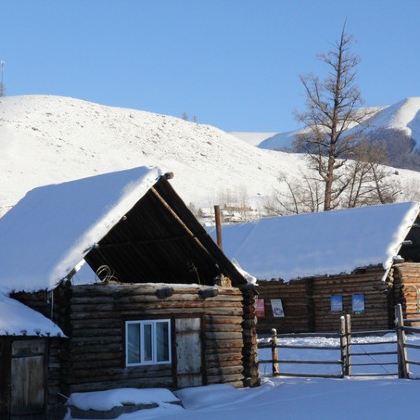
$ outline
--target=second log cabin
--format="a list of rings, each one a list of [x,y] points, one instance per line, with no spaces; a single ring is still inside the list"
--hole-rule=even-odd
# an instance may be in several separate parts
[[[420,236],[419,203],[408,202],[326,212],[267,218],[251,223],[232,225],[223,225],[223,243],[226,254],[237,261],[244,269],[258,279],[258,289],[257,311],[259,332],[269,332],[274,326],[280,332],[337,331],[341,314],[352,314],[352,327],[357,330],[374,329],[386,329],[393,326],[393,308],[396,303],[402,303],[406,317],[419,317],[420,309]]]

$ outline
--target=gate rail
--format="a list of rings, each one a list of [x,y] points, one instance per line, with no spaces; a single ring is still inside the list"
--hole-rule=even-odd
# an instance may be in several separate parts
[[[268,342],[258,343],[258,349],[271,349],[271,359],[260,360],[258,364],[271,364],[272,376],[280,376],[342,378],[350,376],[376,376],[396,376],[400,378],[417,379],[410,372],[409,368],[410,364],[420,366],[420,360],[409,359],[407,349],[415,349],[420,350],[420,345],[407,343],[407,333],[420,333],[420,327],[405,326],[405,323],[420,322],[420,318],[404,319],[401,304],[397,304],[395,308],[395,329],[383,330],[351,331],[351,315],[340,316],[339,333],[312,333],[284,334],[278,335],[276,329],[272,328],[272,333]],[[318,351],[335,350],[339,351],[340,357],[335,359],[318,359],[313,360],[280,358],[281,349],[291,349],[314,350]],[[340,373],[336,374],[326,373],[281,372],[280,364],[297,365],[335,365],[340,366]],[[279,344],[279,338],[307,338],[319,336],[338,339],[340,344],[327,346],[298,344]],[[364,366],[398,366],[398,372],[354,373],[352,368]],[[397,338],[384,341],[358,342],[353,339],[360,337],[378,334],[382,335],[388,333],[395,333]],[[395,350],[357,351],[353,350],[353,346],[377,346],[391,344],[396,346]],[[363,356],[384,356],[395,355],[397,360],[380,362],[375,360],[367,362],[358,362],[357,358]]]

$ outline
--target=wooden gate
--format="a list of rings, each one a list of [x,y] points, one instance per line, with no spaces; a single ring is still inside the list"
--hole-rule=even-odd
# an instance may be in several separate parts
[[[44,340],[17,340],[12,343],[10,374],[11,372],[10,403],[10,412],[12,419],[22,415],[31,414],[39,414],[44,412],[45,406],[45,395],[46,389],[45,385],[46,379],[45,363],[46,353],[46,344]]]
[[[177,375],[177,386],[181,388],[193,386],[199,386],[203,384],[202,365],[202,353],[201,330],[201,318],[179,318],[175,320],[175,334]]]

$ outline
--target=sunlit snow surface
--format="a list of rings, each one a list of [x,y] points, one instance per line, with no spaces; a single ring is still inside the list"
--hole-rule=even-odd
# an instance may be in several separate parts
[[[141,167],[134,169],[96,176],[70,182],[37,188],[31,191],[10,211],[0,221],[0,292],[7,293],[14,291],[34,291],[42,289],[52,289],[80,262],[93,246],[105,236],[109,231],[142,197],[157,180],[162,172],[157,168]]]
[[[269,280],[273,278],[281,278],[287,281],[293,279],[319,275],[328,275],[351,272],[356,268],[382,264],[385,269],[389,268],[392,262],[392,258],[398,254],[401,244],[420,211],[417,203],[408,202],[393,204],[298,215],[266,218],[251,223],[223,225],[223,248],[228,257],[238,261],[241,267],[259,280]],[[214,228],[210,228],[210,233],[215,236]]]
[[[418,396],[420,392],[420,381],[391,378],[314,379],[300,378],[278,378],[274,379],[265,377],[262,386],[254,388],[237,389],[225,384],[183,389],[174,393],[182,401],[183,407],[163,403],[157,408],[119,416],[120,420],[170,419],[230,420],[282,419],[305,420],[313,419],[320,420],[388,420],[412,418],[418,418]],[[355,346],[354,351],[386,351],[395,350],[395,343],[376,346]],[[337,343],[322,337],[305,338],[304,343],[319,346],[330,346]],[[280,358],[296,359],[308,357],[308,351],[302,355],[300,350],[281,350]],[[309,358],[316,359],[324,358],[329,359],[339,357],[331,351],[322,351],[322,356],[311,350]],[[356,340],[365,341],[391,341],[396,338],[392,334],[382,337],[367,337]],[[410,349],[409,358],[420,361],[420,352]],[[299,344],[301,339],[282,339],[283,344]],[[409,342],[420,344],[420,337],[410,336]],[[375,369],[380,372],[394,369],[386,365]],[[375,360],[387,361],[390,356],[374,356]],[[360,362],[372,361],[372,357],[360,357]],[[310,365],[311,370],[320,371],[321,367]],[[267,355],[260,353],[261,359]],[[308,370],[308,365],[300,368]],[[280,370],[285,368],[280,364]]]
[[[5,296],[0,293],[0,336],[6,335],[9,336],[15,335],[20,336],[59,336],[64,337],[64,335],[60,328],[42,314],[15,300]]]

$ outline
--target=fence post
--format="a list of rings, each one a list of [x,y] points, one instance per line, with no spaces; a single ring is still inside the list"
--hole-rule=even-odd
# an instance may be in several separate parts
[[[345,319],[346,342],[346,375],[351,377],[352,373],[352,366],[351,361],[352,363],[351,350],[351,318],[350,314],[346,314]]]
[[[277,330],[273,327],[271,331],[272,333],[271,341],[272,359],[272,372],[273,376],[275,376],[279,375],[279,362],[278,364],[279,358],[278,354],[277,341]]]
[[[398,366],[399,378],[409,378],[409,374],[407,364],[407,353],[405,345],[406,343],[406,338],[404,329],[404,324],[402,306],[400,303],[395,306],[395,316],[396,328],[397,340],[398,362]]]
[[[340,320],[340,327],[339,331],[340,341],[340,351],[342,367],[342,376],[343,378],[346,374],[346,351],[347,347],[346,342],[346,336],[345,317],[341,315]]]

